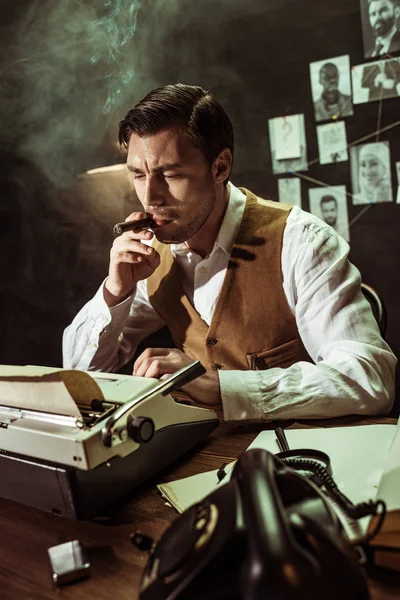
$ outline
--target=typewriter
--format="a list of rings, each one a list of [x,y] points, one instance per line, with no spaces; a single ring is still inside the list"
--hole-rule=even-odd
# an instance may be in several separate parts
[[[23,387],[29,384],[30,367],[24,367],[24,377],[6,377],[0,368],[0,497],[69,518],[84,519],[106,515],[108,507],[122,498],[137,486],[174,461],[206,437],[219,423],[216,413],[212,410],[197,407],[174,399],[170,394],[204,372],[202,364],[195,361],[163,381],[109,373],[77,372],[98,390],[97,398],[92,398],[91,403],[80,401],[79,378],[75,380],[76,410],[64,410],[64,414],[43,410],[43,406],[25,402],[10,401],[9,389],[17,390],[21,400],[21,389],[33,394],[45,388]],[[41,382],[46,381],[50,386],[64,371],[46,367]],[[39,381],[33,377],[31,384]]]

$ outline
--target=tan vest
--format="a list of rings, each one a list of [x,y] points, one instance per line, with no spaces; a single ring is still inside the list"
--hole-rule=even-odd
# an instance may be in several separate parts
[[[300,360],[310,360],[300,339],[295,320],[289,307],[282,287],[281,254],[283,231],[292,206],[269,201],[261,200],[247,190],[241,189],[246,195],[246,203],[242,220],[232,251],[224,280],[214,311],[210,327],[202,319],[185,294],[179,276],[179,269],[173,258],[169,245],[155,241],[154,246],[161,255],[161,264],[147,280],[149,298],[152,305],[165,322],[170,330],[176,346],[192,358],[200,360],[205,367],[242,370],[287,367]]]

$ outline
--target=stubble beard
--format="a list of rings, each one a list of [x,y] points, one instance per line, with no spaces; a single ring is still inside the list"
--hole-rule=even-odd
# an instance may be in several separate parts
[[[395,23],[395,21],[394,17],[389,19],[379,21],[375,26],[374,29],[374,33],[376,37],[381,36],[383,37],[388,34],[390,30],[391,30]]]
[[[159,241],[166,244],[179,244],[187,241],[197,233],[206,222],[210,215],[215,205],[216,197],[216,193],[214,187],[210,184],[204,191],[203,199],[200,210],[193,215],[188,222],[181,225],[172,223],[165,226],[166,231],[159,230],[155,230],[155,235],[158,240]],[[175,231],[173,229],[175,225]]]

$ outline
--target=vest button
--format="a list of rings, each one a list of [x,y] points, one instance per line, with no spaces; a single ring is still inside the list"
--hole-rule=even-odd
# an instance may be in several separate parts
[[[209,345],[216,345],[218,341],[216,338],[210,338],[212,337],[208,338],[207,337],[206,344]]]

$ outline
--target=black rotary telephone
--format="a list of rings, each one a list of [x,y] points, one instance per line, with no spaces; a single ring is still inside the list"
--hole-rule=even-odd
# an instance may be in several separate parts
[[[340,522],[322,493],[314,483],[288,466],[279,458],[264,450],[253,449],[242,454],[235,466],[230,481],[184,512],[166,531],[157,544],[152,547],[141,581],[140,600],[370,600],[367,583],[355,552],[345,536]]]

